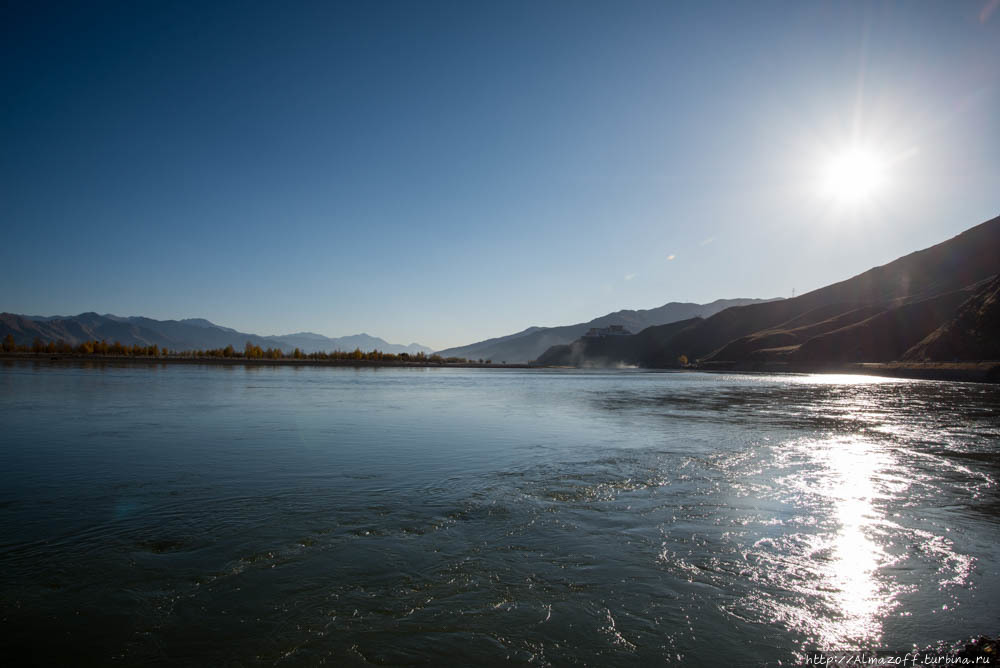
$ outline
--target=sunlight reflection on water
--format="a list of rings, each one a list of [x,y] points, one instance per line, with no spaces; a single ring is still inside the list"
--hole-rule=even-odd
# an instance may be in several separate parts
[[[882,621],[896,606],[901,587],[879,573],[897,560],[885,547],[891,541],[886,532],[893,527],[885,511],[907,488],[887,473],[895,466],[891,455],[863,437],[836,437],[827,439],[802,439],[779,445],[772,460],[784,474],[775,479],[774,494],[786,504],[811,514],[794,522],[802,531],[773,535],[757,541],[755,558],[762,579],[791,595],[772,595],[753,591],[745,605],[767,621],[795,628],[805,637],[802,649],[859,648],[876,646],[882,638]]]
[[[861,438],[827,444],[816,449],[827,466],[828,480],[822,491],[835,507],[835,515],[840,525],[839,531],[833,536],[833,558],[828,572],[834,589],[833,603],[839,614],[822,632],[821,643],[831,647],[857,646],[878,641],[881,631],[880,619],[893,604],[893,595],[881,589],[875,577],[877,569],[886,564],[890,557],[872,535],[877,524],[886,520],[873,502],[876,492],[876,474],[888,466],[888,458],[875,452],[871,444]]]
[[[814,513],[807,521],[799,521],[800,527],[818,526],[819,532],[791,533],[759,540],[757,545],[762,580],[773,582],[783,589],[799,595],[791,598],[752,593],[746,607],[758,610],[762,619],[797,629],[805,638],[801,649],[861,649],[881,646],[886,618],[900,606],[900,597],[917,589],[888,572],[898,566],[908,571],[920,557],[935,562],[941,589],[966,586],[976,559],[956,551],[950,540],[931,532],[894,523],[890,510],[905,507],[915,483],[930,483],[926,455],[910,457],[915,454],[859,435],[840,435],[822,439],[804,438],[777,445],[771,463],[785,474],[775,478],[774,495],[791,506]],[[931,458],[939,467],[952,473],[969,474],[967,467]],[[869,403],[859,396],[855,407],[860,411]],[[982,484],[974,479],[964,483],[973,489]],[[765,465],[762,472],[765,478],[774,473]],[[901,549],[909,542],[912,555]]]
[[[792,376],[787,377],[794,383],[803,383],[811,385],[837,385],[841,386],[860,385],[899,384],[906,384],[917,382],[911,379],[850,374],[812,374],[808,375]]]

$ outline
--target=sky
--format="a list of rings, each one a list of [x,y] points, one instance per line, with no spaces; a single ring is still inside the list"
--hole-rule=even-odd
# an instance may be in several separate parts
[[[615,310],[740,297],[788,297],[827,285],[934,244],[1000,213],[1000,0],[937,2],[365,2],[46,2],[14,0],[0,7],[0,267],[0,311],[40,315],[98,312],[159,318],[203,317],[241,331],[266,334],[312,331],[335,337],[364,331],[396,343],[417,342],[438,349],[508,334],[529,326],[579,323]]]

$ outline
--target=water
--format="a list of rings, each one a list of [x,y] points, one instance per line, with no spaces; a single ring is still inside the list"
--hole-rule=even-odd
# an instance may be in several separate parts
[[[839,376],[763,376],[680,373],[89,365],[6,364],[0,368],[0,653],[42,663],[149,665],[335,665],[530,662],[540,665],[669,663],[749,665],[795,661],[811,648],[905,649],[999,630],[1000,387]]]

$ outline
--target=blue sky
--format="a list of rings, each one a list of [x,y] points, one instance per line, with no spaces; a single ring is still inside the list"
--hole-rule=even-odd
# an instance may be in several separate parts
[[[43,315],[93,311],[161,318],[204,317],[237,329],[265,334],[307,330],[337,336],[365,331],[398,342],[443,348],[539,325],[577,323],[620,308],[651,308],[667,302],[798,295],[948,238],[1000,213],[1000,15],[997,0],[966,2],[660,2],[86,3],[8,2],[0,11],[0,179],[2,310]],[[852,145],[881,156],[881,179],[862,200],[846,201],[821,187],[831,160]]]

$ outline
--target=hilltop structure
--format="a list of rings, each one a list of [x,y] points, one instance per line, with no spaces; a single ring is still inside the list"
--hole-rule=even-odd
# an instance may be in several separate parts
[[[594,327],[590,328],[583,336],[593,338],[609,336],[622,336],[631,335],[630,331],[626,329],[621,325],[612,325],[602,328]]]

